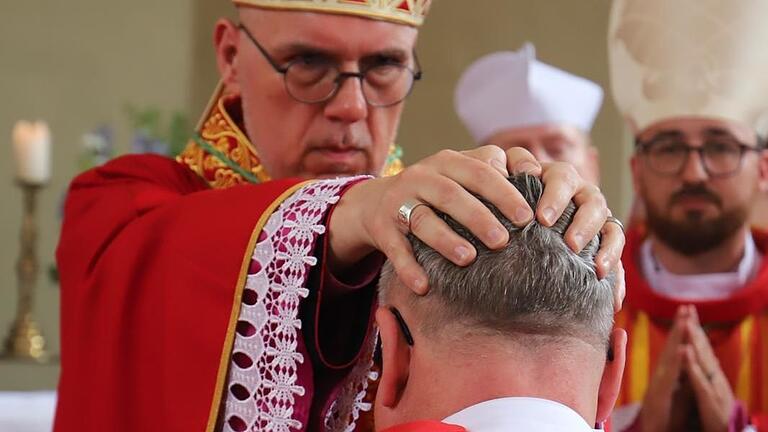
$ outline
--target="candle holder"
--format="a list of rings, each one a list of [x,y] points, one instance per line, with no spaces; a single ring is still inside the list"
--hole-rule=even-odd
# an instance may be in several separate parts
[[[46,343],[39,326],[33,318],[34,300],[34,293],[38,272],[38,264],[36,255],[37,227],[35,222],[36,202],[37,192],[44,186],[41,184],[19,181],[23,194],[23,218],[21,230],[21,247],[19,259],[17,264],[18,284],[18,297],[16,315],[4,344],[4,350],[0,357],[7,359],[45,363],[49,358],[45,348]]]

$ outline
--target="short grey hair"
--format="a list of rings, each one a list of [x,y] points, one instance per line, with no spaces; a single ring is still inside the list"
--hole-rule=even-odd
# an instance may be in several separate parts
[[[493,205],[478,197],[509,231],[510,241],[502,250],[491,251],[464,227],[445,214],[435,212],[457,233],[468,240],[477,250],[477,259],[466,268],[453,264],[413,235],[408,236],[416,258],[427,274],[430,290],[426,296],[420,297],[403,288],[409,305],[419,314],[423,333],[434,333],[448,325],[458,324],[470,329],[503,335],[512,333],[541,336],[576,337],[597,346],[606,346],[613,323],[613,309],[612,288],[615,278],[613,274],[601,280],[596,276],[594,259],[600,244],[598,235],[577,255],[566,244],[563,237],[575,214],[575,205],[571,202],[557,222],[551,227],[546,227],[534,220],[522,228],[516,227]],[[521,173],[508,179],[521,193],[532,208],[536,208],[543,191],[541,179]],[[390,304],[390,291],[395,283],[399,284],[391,263],[385,263],[380,282],[380,303]]]

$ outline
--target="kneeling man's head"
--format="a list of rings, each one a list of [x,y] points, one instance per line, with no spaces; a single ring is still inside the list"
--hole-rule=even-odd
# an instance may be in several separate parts
[[[376,315],[382,341],[383,369],[376,402],[376,422],[379,429],[414,420],[427,419],[440,420],[471,405],[495,398],[521,396],[553,400],[574,409],[590,424],[607,418],[617,395],[623,369],[626,334],[621,330],[613,331],[612,289],[615,274],[600,281],[595,274],[594,258],[599,246],[599,238],[595,238],[578,254],[571,251],[562,238],[574,216],[575,207],[572,203],[554,226],[546,227],[535,221],[522,228],[514,226],[492,204],[484,203],[510,231],[510,242],[499,251],[489,250],[465,228],[447,216],[439,214],[448,225],[470,241],[478,249],[477,260],[467,267],[458,267],[414,237],[410,238],[416,258],[427,272],[430,288],[426,296],[416,296],[398,280],[390,264],[385,265],[380,282],[380,305]],[[509,178],[534,209],[544,189],[539,178],[523,174]]]

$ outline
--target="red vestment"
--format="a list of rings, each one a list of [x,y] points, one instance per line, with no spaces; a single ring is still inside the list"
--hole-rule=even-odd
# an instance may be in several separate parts
[[[258,185],[242,184],[242,177],[200,153],[200,171],[181,157],[179,162],[153,155],[126,156],[76,177],[69,190],[57,258],[61,276],[62,364],[55,431],[198,431],[241,427],[239,420],[255,421],[258,430],[323,430],[328,423],[337,428],[358,418],[361,403],[355,397],[365,390],[370,354],[370,312],[380,257],[363,261],[350,285],[339,283],[323,264],[327,246],[324,228],[330,210],[350,180],[303,183],[296,180],[267,181]],[[238,149],[252,149],[219,103],[203,129],[203,138],[226,154],[239,154],[239,164],[256,175],[261,168],[255,155],[244,157]]]
[[[627,293],[622,311],[616,316],[616,326],[628,330],[627,362],[617,408],[641,403],[658,357],[663,348],[676,311],[679,305],[691,304],[696,307],[702,324],[723,370],[737,399],[743,403],[754,424],[765,424],[765,417],[768,412],[768,233],[754,229],[752,233],[758,249],[764,257],[756,277],[732,296],[723,300],[691,301],[674,299],[653,291],[644,278],[640,264],[640,248],[645,237],[642,228],[628,231],[627,242],[622,259],[626,272]]]

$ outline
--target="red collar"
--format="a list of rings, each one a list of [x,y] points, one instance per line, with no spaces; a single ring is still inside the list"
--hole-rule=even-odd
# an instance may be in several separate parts
[[[626,272],[627,293],[625,302],[626,306],[642,310],[652,316],[661,319],[673,319],[678,306],[685,304],[692,304],[696,306],[702,323],[737,321],[768,307],[768,232],[753,229],[752,234],[758,249],[765,257],[755,278],[734,295],[726,299],[692,302],[675,299],[658,293],[652,290],[644,278],[639,265],[640,259],[640,248],[646,236],[646,230],[642,225],[629,230],[627,234],[627,242],[622,259]]]

